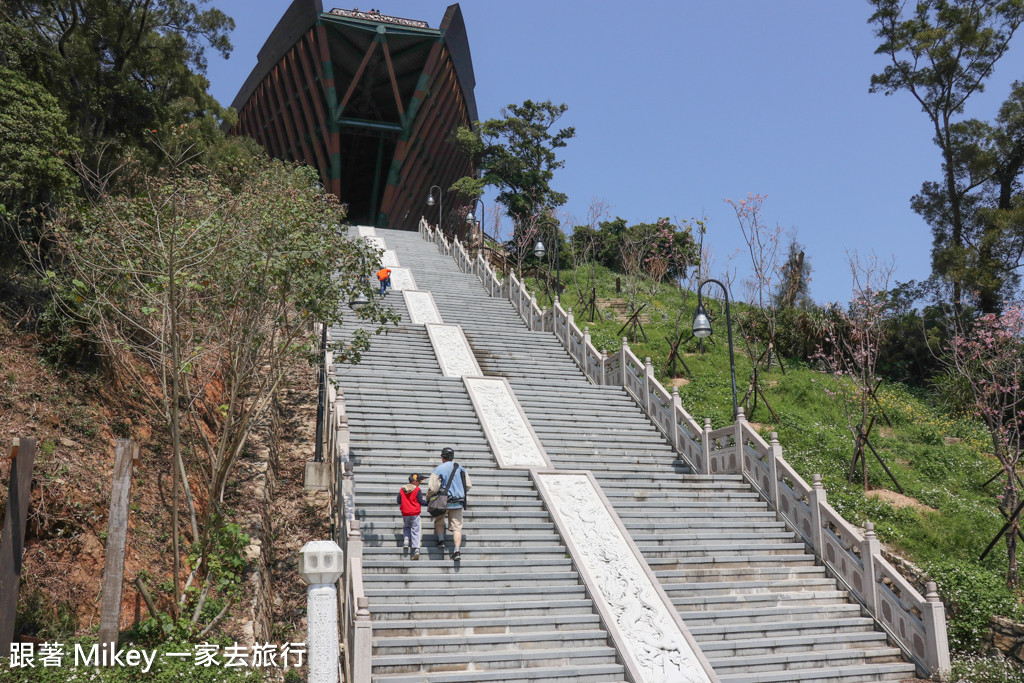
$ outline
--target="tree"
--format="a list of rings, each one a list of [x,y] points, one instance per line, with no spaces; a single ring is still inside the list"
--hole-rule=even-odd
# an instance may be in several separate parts
[[[760,369],[763,364],[764,371],[770,371],[774,360],[782,367],[781,357],[778,352],[777,336],[778,306],[773,294],[781,279],[780,262],[780,248],[784,229],[778,225],[771,227],[765,223],[762,207],[766,197],[759,194],[748,194],[747,198],[736,201],[729,199],[724,200],[734,209],[751,263],[751,277],[745,281],[749,308],[740,312],[737,318],[745,342],[744,347],[751,364],[751,374],[747,389],[741,403],[746,404],[748,416],[752,416],[759,396],[777,421],[778,417],[768,403],[760,385]]]
[[[459,149],[470,156],[481,173],[480,177],[466,176],[455,182],[450,188],[472,198],[479,197],[488,185],[499,189],[497,201],[505,206],[517,232],[544,211],[551,211],[565,203],[568,197],[549,186],[555,171],[565,165],[555,153],[576,135],[574,128],[568,127],[552,132],[554,126],[569,108],[565,104],[555,105],[549,101],[537,102],[526,100],[520,105],[510,104],[500,110],[501,117],[477,123],[474,127],[462,126],[455,131],[454,140]]]
[[[869,20],[875,27],[875,35],[882,41],[875,53],[888,56],[892,63],[871,78],[871,91],[890,95],[902,90],[910,91],[932,123],[935,142],[941,150],[943,178],[940,183],[925,183],[921,194],[914,199],[913,206],[931,225],[933,232],[933,271],[951,281],[953,302],[959,307],[979,277],[967,264],[972,239],[970,195],[979,180],[970,170],[971,145],[964,145],[965,133],[969,139],[971,126],[958,126],[955,117],[963,113],[966,102],[973,94],[984,90],[984,83],[1008,48],[1010,40],[1024,19],[1024,0],[920,0],[905,14],[902,0],[869,0],[875,11]]]
[[[63,121],[64,117],[55,98],[38,85],[0,64],[0,130],[5,131],[0,138],[0,220],[14,228],[31,224],[37,220],[22,213],[60,200],[73,187],[74,177],[68,162],[78,142],[66,132]],[[0,231],[0,245],[4,245],[6,236]]]
[[[809,286],[811,279],[812,268],[805,254],[804,246],[793,237],[790,241],[788,249],[788,255],[780,270],[780,280],[773,297],[777,309],[789,309],[806,306],[812,303],[809,297]]]
[[[205,50],[208,46],[226,57],[232,49],[227,35],[235,23],[218,9],[202,9],[207,0],[129,0],[113,3],[84,0],[10,0],[0,18],[2,36],[19,35],[27,45],[0,45],[0,62],[28,74],[55,96],[67,113],[69,131],[81,140],[88,159],[99,141],[116,138],[136,147],[145,147],[145,132],[173,122],[175,126],[191,118],[221,114],[220,108],[207,91]]]
[[[854,447],[848,477],[852,483],[859,460],[863,487],[869,489],[867,453],[870,449],[889,475],[893,476],[871,445],[869,439],[873,421],[872,413],[878,381],[877,368],[882,347],[889,332],[888,318],[891,311],[892,301],[888,294],[890,280],[895,269],[894,261],[881,261],[874,255],[862,257],[855,252],[847,255],[853,283],[853,296],[847,309],[833,306],[832,313],[827,319],[828,331],[825,339],[829,349],[820,349],[817,356],[837,379],[837,392],[826,390],[829,395],[841,397]],[[900,488],[899,483],[893,478],[894,483]]]
[[[239,531],[228,522],[222,499],[252,428],[261,419],[282,382],[287,364],[300,360],[317,362],[318,341],[310,322],[341,323],[344,304],[358,291],[369,292],[368,277],[379,256],[362,242],[345,240],[336,233],[341,211],[334,198],[324,194],[315,170],[261,158],[248,165],[248,180],[236,192],[209,172],[148,174],[134,169],[137,193],[101,197],[98,202],[70,204],[54,220],[49,238],[56,246],[62,269],[45,271],[63,301],[75,302],[67,312],[79,318],[102,349],[117,379],[136,388],[162,417],[171,437],[173,593],[167,626],[204,637],[227,613],[241,591]],[[178,486],[182,486],[191,526],[188,567],[192,573],[182,589]],[[339,361],[357,360],[369,339],[364,330],[337,351]],[[380,325],[392,319],[373,298],[357,315]],[[209,600],[221,601],[223,608],[212,620],[202,615]]]
[[[963,388],[969,408],[987,427],[995,456],[1000,463],[1005,482],[1000,504],[1009,519],[1004,529],[1007,549],[1007,585],[1014,589],[1019,583],[1019,569],[1017,561],[1018,532],[1020,528],[1021,494],[1017,471],[1022,453],[1021,435],[1024,424],[1024,307],[1015,303],[1000,314],[984,314],[966,326],[961,320],[954,325],[944,359],[947,371]]]

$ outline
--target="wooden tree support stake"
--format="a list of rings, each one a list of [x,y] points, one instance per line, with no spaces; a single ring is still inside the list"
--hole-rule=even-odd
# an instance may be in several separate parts
[[[1018,518],[1023,508],[1024,510],[1024,497],[997,534],[983,552],[979,558],[979,562],[983,560],[1009,528],[1013,520]]]
[[[14,638],[14,629],[19,593],[24,541],[31,490],[32,473],[37,443],[35,439],[15,439],[11,456],[12,463],[6,514],[0,544],[0,656],[7,656]]]
[[[100,622],[98,640],[99,644],[110,643],[116,650],[120,629],[120,619],[131,485],[132,465],[138,457],[139,445],[131,440],[117,439],[110,509],[108,521],[107,542],[102,587]]]
[[[644,303],[637,309],[632,314],[625,324],[621,327],[615,336],[621,336],[624,330],[630,328],[630,337],[631,341],[636,341],[636,333],[638,330],[645,343],[649,341],[638,316],[648,304]]]

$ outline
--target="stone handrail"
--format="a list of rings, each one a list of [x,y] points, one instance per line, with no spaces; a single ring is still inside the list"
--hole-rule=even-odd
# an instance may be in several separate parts
[[[869,611],[928,676],[945,677],[950,669],[944,610],[933,583],[928,584],[928,596],[922,596],[882,556],[870,522],[864,538],[829,505],[818,474],[812,487],[784,460],[776,432],[768,443],[748,424],[740,407],[735,424],[712,431],[709,419],[702,428],[681,405],[677,389],[670,394],[655,378],[649,358],[642,363],[623,338],[622,347],[612,355],[597,350],[591,342],[588,327],[581,332],[570,311],[563,309],[557,297],[549,310],[542,311],[525,285],[512,273],[502,282],[481,253],[472,260],[455,237],[456,261],[463,272],[477,274],[490,295],[509,299],[531,330],[552,331],[592,383],[623,386],[678,452],[699,474],[742,474],[802,538],[831,573],[848,585]],[[420,229],[425,239],[438,240],[428,227]]]
[[[342,548],[345,568],[339,583],[338,591],[344,680],[354,683],[370,683],[372,647],[372,625],[368,599],[363,588],[362,567],[362,553],[363,543],[355,508],[354,481],[349,455],[350,435],[344,400],[332,383],[328,383],[324,452],[329,455],[333,470],[332,522],[335,541]],[[329,368],[333,362],[333,353],[327,352],[325,360]]]

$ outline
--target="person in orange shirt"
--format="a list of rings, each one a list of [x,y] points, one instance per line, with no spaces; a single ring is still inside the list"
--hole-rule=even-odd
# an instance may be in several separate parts
[[[391,270],[383,266],[377,273],[377,275],[380,285],[380,296],[384,296],[386,294],[386,290],[391,284],[390,280]]]

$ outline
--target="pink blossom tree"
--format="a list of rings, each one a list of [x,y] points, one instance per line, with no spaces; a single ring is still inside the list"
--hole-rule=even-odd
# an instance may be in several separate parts
[[[1009,513],[1008,525],[1004,528],[1008,554],[1007,585],[1012,588],[1019,584],[1019,571],[1017,559],[1018,532],[1020,528],[1020,489],[1017,476],[1017,470],[1021,455],[1021,431],[1024,424],[1024,305],[1019,303],[1009,307],[1001,314],[985,314],[969,325],[956,324],[949,340],[944,361],[948,371],[960,380],[968,396],[974,413],[987,427],[995,456],[1000,463],[1005,477],[1002,505]]]

